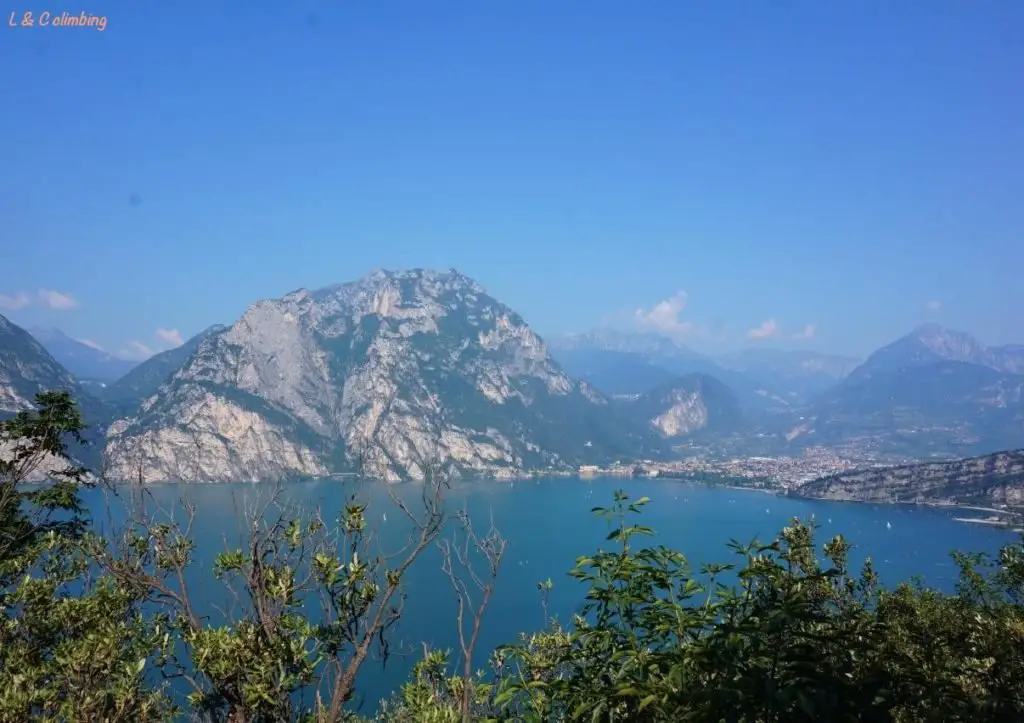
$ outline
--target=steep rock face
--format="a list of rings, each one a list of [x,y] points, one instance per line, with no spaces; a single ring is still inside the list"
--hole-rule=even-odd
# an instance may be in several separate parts
[[[840,500],[895,503],[968,504],[1024,506],[1024,449],[949,462],[928,463],[896,467],[855,471],[833,475],[809,482],[792,492],[795,496]]]
[[[716,379],[707,375],[693,374],[672,381],[638,398],[633,404],[638,413],[642,415],[648,425],[664,438],[673,439],[693,434],[699,431],[723,431],[735,429],[742,421],[739,402],[729,388]]]
[[[233,327],[208,334],[185,364],[131,417],[117,422],[108,435],[107,460],[112,476],[162,480],[204,481],[254,479],[357,470],[387,479],[422,478],[428,465],[441,462],[453,471],[511,475],[527,469],[573,465],[635,450],[650,442],[643,433],[616,419],[605,398],[586,385],[573,381],[552,361],[542,340],[511,310],[488,296],[482,287],[457,272],[413,271],[395,273],[378,271],[358,281],[314,291],[298,290],[280,299],[257,302]]]

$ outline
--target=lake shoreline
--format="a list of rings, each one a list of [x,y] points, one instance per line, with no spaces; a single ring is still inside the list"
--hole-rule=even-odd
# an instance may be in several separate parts
[[[824,502],[836,502],[862,504],[920,507],[955,511],[960,510],[964,511],[985,512],[995,515],[1008,516],[1018,516],[1022,513],[1020,509],[1005,509],[977,506],[979,505],[938,502],[923,502],[879,500],[842,499],[810,496],[783,493],[783,495],[795,499],[800,499]],[[983,523],[993,526],[1009,528],[1009,526],[1004,524],[1006,520],[990,521],[981,518],[965,518],[953,517],[955,521],[962,522]]]

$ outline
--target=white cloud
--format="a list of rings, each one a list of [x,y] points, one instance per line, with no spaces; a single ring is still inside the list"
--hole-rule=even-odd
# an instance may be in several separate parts
[[[181,334],[176,328],[170,329],[158,328],[154,334],[154,336],[171,345],[176,347],[183,345],[183,340]]]
[[[101,351],[105,351],[101,345],[95,342],[88,339],[82,338],[78,338],[77,341],[91,348]]]
[[[38,293],[39,298],[43,305],[56,310],[69,310],[77,308],[79,305],[72,295],[52,290],[40,289]]]
[[[802,331],[795,333],[792,338],[798,340],[808,340],[814,337],[816,330],[815,326],[812,324],[807,324]]]
[[[759,326],[748,330],[747,335],[749,339],[760,340],[771,338],[777,336],[780,330],[777,322],[773,319],[768,319],[760,324]]]
[[[30,297],[23,292],[19,292],[12,295],[0,294],[0,308],[11,310],[15,310],[30,305],[31,301]]]
[[[940,309],[942,305],[941,301],[935,300],[931,300],[925,303],[925,308],[930,311],[936,311]]]
[[[126,358],[136,360],[145,360],[152,356],[156,352],[147,345],[135,340],[132,340],[126,343],[126,348],[121,350],[120,355]]]
[[[691,330],[692,324],[679,318],[687,303],[687,294],[683,291],[679,291],[671,297],[656,304],[649,309],[637,308],[634,313],[634,321],[638,327],[668,334],[682,334]]]

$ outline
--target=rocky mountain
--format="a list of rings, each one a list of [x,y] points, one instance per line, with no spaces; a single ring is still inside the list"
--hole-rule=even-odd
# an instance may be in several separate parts
[[[1005,505],[1024,509],[1024,449],[947,462],[938,462],[846,472],[821,478],[807,483],[791,492],[795,496],[840,500],[892,503],[923,503],[949,505],[966,504],[988,506]]]
[[[94,465],[98,464],[107,415],[103,406],[83,389],[76,379],[27,331],[0,315],[0,418],[12,416],[18,412],[32,409],[35,395],[43,390],[65,390],[71,392],[80,405],[84,421],[91,426],[84,435],[90,444],[86,447],[76,447],[70,451],[83,464]]]
[[[119,378],[134,368],[137,362],[116,357],[68,336],[58,329],[34,327],[27,331],[52,355],[54,359],[79,380],[84,381],[110,382]]]
[[[741,407],[735,394],[723,383],[711,376],[699,374],[694,374],[677,378],[648,392],[629,404],[633,411],[638,414],[665,439],[676,439],[700,432],[733,432],[744,422]]]
[[[985,367],[1007,374],[1024,374],[1024,345],[1011,345],[996,347],[986,346],[966,332],[947,329],[936,324],[925,324],[871,354],[862,364],[851,372],[847,378],[848,384],[860,384],[872,378],[882,376],[910,368],[919,368],[942,362],[957,362]]]
[[[827,444],[854,439],[892,451],[921,455],[937,452],[965,456],[1024,446],[1024,374],[1016,373],[1019,347],[986,347],[967,334],[927,324],[877,351],[838,385],[822,394],[792,435],[810,442]]]
[[[109,430],[106,457],[110,476],[145,480],[236,481],[314,475],[357,469],[385,479],[420,478],[429,464],[441,462],[453,472],[513,475],[527,469],[563,467],[657,454],[661,443],[656,435],[584,382],[574,381],[549,355],[545,344],[515,312],[489,296],[479,284],[455,271],[416,270],[404,272],[378,271],[360,280],[313,291],[301,289],[279,299],[257,302],[233,326],[207,334],[187,361],[132,416],[116,421]]]
[[[97,392],[98,396],[126,416],[134,412],[143,401],[156,393],[162,383],[178,371],[198,349],[202,341],[209,336],[226,329],[223,325],[214,325],[193,337],[180,346],[158,353],[136,366],[123,376]]]

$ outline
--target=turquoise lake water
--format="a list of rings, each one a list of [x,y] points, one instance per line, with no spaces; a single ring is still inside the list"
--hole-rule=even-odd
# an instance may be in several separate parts
[[[669,480],[553,478],[513,482],[479,481],[455,483],[446,500],[450,510],[466,509],[481,529],[492,519],[509,544],[476,655],[477,667],[484,667],[487,653],[499,644],[514,641],[519,631],[540,628],[544,618],[536,583],[551,577],[555,585],[548,612],[566,621],[581,602],[584,588],[566,575],[577,557],[606,546],[607,523],[589,512],[593,506],[609,506],[615,489],[651,499],[640,519],[658,533],[653,540],[684,552],[695,570],[706,562],[733,562],[727,541],[771,540],[792,518],[815,519],[820,526],[818,538],[821,542],[840,532],[856,546],[852,558],[857,565],[870,555],[884,584],[894,584],[917,574],[932,586],[951,591],[957,571],[948,554],[952,550],[993,553],[1020,535],[987,526],[954,521],[965,512],[930,508],[812,501]],[[196,504],[197,514],[193,530],[198,547],[190,586],[210,613],[227,598],[209,571],[212,558],[227,545],[233,547],[242,539],[243,511],[248,504],[268,498],[270,485],[160,485],[150,488],[156,498],[172,509],[183,494]],[[456,647],[454,593],[440,569],[440,552],[432,548],[418,561],[405,587],[408,597],[395,640],[420,650],[420,640],[441,648]],[[369,500],[368,518],[385,550],[394,552],[407,540],[400,513],[380,483],[325,481],[288,483],[283,497],[308,509],[319,507],[332,519],[354,492]],[[365,710],[404,681],[416,656],[392,657],[383,669],[379,662],[367,662],[360,676],[360,695],[366,699]],[[412,483],[392,487],[415,509],[420,487]],[[98,518],[105,517],[104,497],[91,491],[86,501]]]

